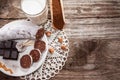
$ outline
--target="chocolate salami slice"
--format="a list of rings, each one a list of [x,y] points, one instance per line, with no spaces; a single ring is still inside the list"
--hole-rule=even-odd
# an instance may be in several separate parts
[[[32,57],[29,55],[25,55],[21,57],[20,62],[21,67],[26,68],[30,68],[30,67],[32,63]]]
[[[44,35],[45,31],[44,28],[42,28],[38,30],[36,34],[36,39],[41,39]]]
[[[40,53],[41,55],[40,51],[39,51],[36,49],[35,49],[31,51],[30,54],[33,60],[33,62],[35,62],[39,61],[40,57]]]
[[[34,48],[38,49],[42,52],[41,53],[45,50],[46,46],[46,43],[45,42],[40,40],[36,40],[34,46]]]

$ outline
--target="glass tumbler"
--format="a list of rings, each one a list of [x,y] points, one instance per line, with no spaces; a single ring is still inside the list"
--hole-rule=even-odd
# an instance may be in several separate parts
[[[29,20],[38,25],[44,24],[47,20],[48,16],[47,18],[48,14],[48,4],[47,0],[21,0],[21,8],[22,10],[28,18],[29,19],[31,19]]]

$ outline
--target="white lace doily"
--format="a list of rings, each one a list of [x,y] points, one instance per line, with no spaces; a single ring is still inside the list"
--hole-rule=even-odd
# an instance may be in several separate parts
[[[20,77],[21,79],[30,80],[46,80],[50,79],[50,78],[55,76],[55,74],[57,74],[62,68],[64,66],[68,56],[69,48],[69,42],[64,31],[56,30],[52,28],[54,27],[51,27],[51,23],[50,21],[46,21],[48,22],[44,25],[42,26],[44,27],[46,31],[50,31],[52,33],[50,37],[48,37],[48,44],[50,49],[51,47],[54,48],[54,52],[52,55],[48,50],[48,54],[45,61],[41,67],[36,71],[34,73],[28,74],[30,75]],[[60,37],[63,38],[63,42],[62,43],[58,42],[58,38]],[[66,46],[66,50],[62,50],[61,47],[61,45],[65,45]]]

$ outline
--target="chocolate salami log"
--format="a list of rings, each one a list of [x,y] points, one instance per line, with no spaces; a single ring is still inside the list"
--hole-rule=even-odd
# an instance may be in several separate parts
[[[40,27],[39,27],[31,22],[30,21],[22,20],[21,21],[17,20],[19,21],[14,21],[9,23],[1,28],[0,29],[0,41],[8,40],[15,39],[35,39],[36,32],[37,32]]]

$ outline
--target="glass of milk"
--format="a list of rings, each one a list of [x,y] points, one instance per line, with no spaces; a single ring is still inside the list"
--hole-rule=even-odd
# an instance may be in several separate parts
[[[47,20],[48,13],[48,9],[47,0],[21,0],[21,8],[23,11],[32,22],[38,25],[45,23]]]

